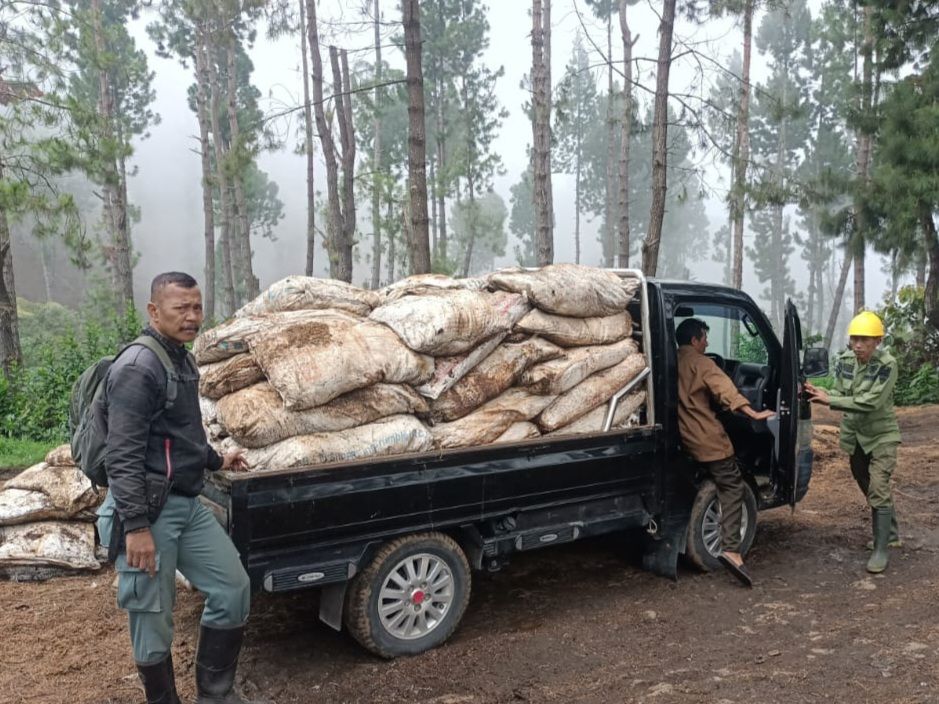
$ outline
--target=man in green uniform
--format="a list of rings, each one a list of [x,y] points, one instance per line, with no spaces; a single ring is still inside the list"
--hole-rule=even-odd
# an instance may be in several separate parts
[[[827,392],[809,383],[804,384],[810,400],[844,412],[840,430],[840,447],[849,454],[852,474],[866,497],[872,513],[873,552],[867,564],[867,571],[874,573],[884,572],[888,563],[888,546],[900,544],[890,483],[897,459],[897,449],[901,439],[894,409],[893,395],[898,373],[897,361],[888,352],[880,348],[884,333],[883,322],[873,313],[865,311],[853,318],[848,327],[849,349],[838,357],[834,370],[834,386]]]

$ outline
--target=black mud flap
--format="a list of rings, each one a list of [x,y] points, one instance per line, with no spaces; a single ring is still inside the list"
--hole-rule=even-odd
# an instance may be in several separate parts
[[[643,567],[653,573],[677,581],[679,555],[685,552],[686,547],[688,527],[691,516],[690,505],[684,510],[679,510],[676,506],[672,509],[658,526],[655,534],[646,533],[643,554]]]

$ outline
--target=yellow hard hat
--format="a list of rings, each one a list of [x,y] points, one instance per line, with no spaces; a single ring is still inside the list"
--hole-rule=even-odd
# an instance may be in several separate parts
[[[867,311],[862,311],[851,320],[848,327],[848,336],[884,337],[884,327],[880,318],[874,313]]]

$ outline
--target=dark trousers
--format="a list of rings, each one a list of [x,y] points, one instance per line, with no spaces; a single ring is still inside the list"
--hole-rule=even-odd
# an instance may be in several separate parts
[[[735,456],[716,461],[702,463],[715,482],[722,513],[721,524],[722,550],[729,552],[739,552],[742,537],[741,528],[743,509],[743,503],[746,489],[742,475],[737,465]]]

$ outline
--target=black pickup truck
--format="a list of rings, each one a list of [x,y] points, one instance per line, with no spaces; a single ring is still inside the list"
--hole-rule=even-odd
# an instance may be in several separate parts
[[[638,324],[634,333],[647,358],[647,369],[633,383],[643,384],[648,398],[637,427],[598,433],[292,469],[212,474],[202,497],[232,537],[255,588],[275,593],[319,587],[321,619],[338,630],[343,623],[361,645],[384,657],[414,654],[443,643],[457,627],[469,601],[472,570],[498,570],[515,553],[616,531],[641,546],[645,568],[675,578],[681,553],[703,570],[718,567],[720,509],[714,486],[682,451],[678,430],[675,326],[692,315],[709,323],[710,354],[757,409],[775,409],[776,417],[756,423],[739,414],[721,417],[734,443],[748,485],[743,522],[743,553],[753,543],[758,510],[799,502],[807,491],[812,469],[808,404],[799,398],[800,378],[828,373],[827,351],[811,348],[800,366],[801,331],[794,305],[787,301],[781,344],[766,317],[747,294],[724,286],[646,279],[636,270],[621,270],[621,276],[641,279],[630,310]],[[611,400],[607,428],[615,405],[627,388]]]

